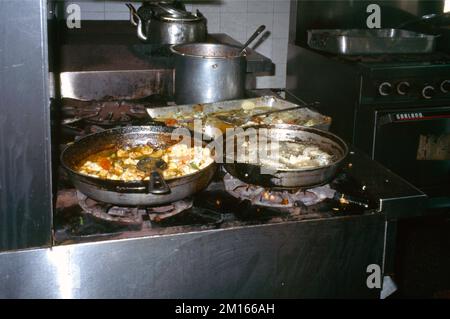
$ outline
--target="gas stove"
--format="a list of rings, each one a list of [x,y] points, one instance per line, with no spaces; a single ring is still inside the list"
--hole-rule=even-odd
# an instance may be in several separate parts
[[[284,191],[265,189],[252,185],[245,185],[236,179],[233,184],[240,182],[239,186],[230,188],[230,174],[220,170],[208,188],[192,197],[160,207],[119,207],[93,200],[67,185],[59,190],[57,196],[55,223],[55,241],[59,244],[97,240],[138,237],[143,236],[182,233],[203,230],[287,222],[309,219],[316,219],[375,213],[379,208],[376,199],[372,199],[371,195],[365,191],[365,187],[354,180],[344,171],[329,184],[309,190]],[[295,202],[278,200],[280,195],[287,199],[290,193]],[[245,188],[246,190],[240,194],[238,188]],[[266,199],[254,200],[261,195]],[[336,195],[342,192],[352,195]]]
[[[120,207],[96,201],[77,191],[69,181],[62,169],[58,168],[56,203],[54,213],[54,242],[61,249],[93,248],[97,253],[88,265],[111,263],[102,257],[109,256],[104,247],[108,246],[126,271],[139,265],[128,261],[141,261],[145,264],[136,272],[143,270],[148,277],[135,277],[122,286],[139,286],[152,287],[152,296],[184,291],[179,285],[186,282],[190,296],[202,284],[213,285],[218,282],[217,273],[221,273],[217,287],[203,287],[199,290],[211,297],[216,291],[225,292],[229,283],[236,283],[241,290],[243,280],[233,277],[245,278],[252,274],[249,282],[265,283],[275,268],[283,268],[274,280],[283,292],[280,296],[292,296],[288,291],[305,291],[297,283],[330,281],[328,275],[344,267],[352,282],[366,282],[360,276],[367,265],[373,263],[383,264],[386,272],[392,271],[394,240],[391,220],[420,213],[426,197],[423,193],[366,156],[352,146],[342,169],[329,184],[310,189],[284,190],[263,188],[238,181],[220,168],[207,188],[189,198],[159,207]],[[87,134],[118,126],[150,124],[150,121],[142,111],[148,106],[172,105],[172,74],[170,70],[158,68],[157,64],[169,61],[163,50],[133,43],[112,46],[83,44],[83,50],[70,50],[70,45],[62,51],[66,61],[61,79],[63,98],[59,139],[61,147]],[[249,68],[264,65],[264,61],[254,54]],[[247,91],[249,97],[279,93]],[[316,268],[321,267],[320,278],[310,277]],[[104,272],[105,268],[93,266],[90,273]],[[263,269],[264,279],[257,275],[255,264]],[[286,290],[280,282],[292,283]],[[108,65],[99,57],[108,56]],[[339,266],[334,262],[323,261],[339,259]],[[157,289],[160,280],[165,288]],[[312,268],[303,273],[308,263]],[[313,250],[316,258],[308,258]],[[317,267],[309,263],[317,260]],[[358,289],[367,293],[365,286]],[[208,278],[210,271],[215,275]]]
[[[300,98],[305,102],[320,101],[319,112],[334,118],[330,130],[353,144],[367,154],[427,193],[433,199],[430,203],[430,207],[436,206],[433,201],[437,201],[439,206],[450,207],[450,153],[448,149],[450,114],[450,54],[446,52],[436,52],[428,54],[394,54],[359,56],[340,56],[320,53],[306,48],[291,47],[291,51],[298,55],[298,59],[292,59],[288,68],[288,97],[294,100]]]
[[[356,151],[352,151],[345,166],[334,179],[327,184],[310,189],[284,190],[266,188],[247,184],[233,177],[222,168],[217,173],[212,182],[206,189],[190,198],[159,207],[120,207],[105,203],[98,202],[77,191],[71,184],[63,170],[59,169],[58,188],[54,223],[55,227],[55,242],[59,244],[78,242],[192,232],[201,230],[229,228],[316,219],[337,218],[356,215],[373,214],[380,211],[383,196],[378,185],[363,176],[374,169],[354,170],[361,165],[373,165]],[[64,100],[62,107],[62,120],[61,149],[68,143],[88,134],[119,126],[148,124],[150,120],[144,111],[146,106],[161,106],[172,104],[168,99],[158,95],[153,95],[140,100],[127,100],[87,101]],[[266,89],[259,94],[269,94]]]
[[[375,103],[382,103],[387,105],[398,104],[403,104],[406,108],[410,104],[432,105],[450,100],[450,54],[443,52],[436,52],[428,54],[393,54],[358,56],[330,56],[331,60],[336,62],[345,64],[356,68],[358,73],[363,77],[360,100],[361,104],[369,105]]]

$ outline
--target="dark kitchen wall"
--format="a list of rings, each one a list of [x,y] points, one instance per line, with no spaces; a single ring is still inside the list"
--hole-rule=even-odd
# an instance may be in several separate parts
[[[52,202],[50,124],[50,101],[47,34],[47,0],[28,0],[20,1],[22,10],[18,10],[17,0],[1,0],[0,5],[0,122],[0,251],[51,245]]]

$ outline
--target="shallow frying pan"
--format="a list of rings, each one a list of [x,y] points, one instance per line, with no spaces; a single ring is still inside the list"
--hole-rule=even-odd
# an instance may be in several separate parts
[[[237,150],[237,145],[234,146],[235,150],[234,155],[225,152],[224,161],[224,167],[230,174],[247,183],[274,188],[309,188],[321,185],[327,183],[334,177],[348,153],[348,148],[345,142],[337,136],[329,132],[302,126],[283,124],[276,125],[254,126],[253,129],[264,128],[268,129],[268,138],[280,141],[300,142],[319,146],[319,148],[334,156],[331,164],[313,169],[279,169],[269,173],[265,170],[262,171],[260,165],[245,163],[239,163],[236,158]],[[227,145],[237,140],[238,134],[225,139]]]
[[[109,148],[126,145],[133,146],[148,144],[162,149],[179,142],[171,139],[173,128],[158,126],[132,126],[107,130],[87,136],[75,142],[64,150],[61,155],[61,161],[75,187],[84,194],[96,200],[121,206],[154,206],[173,202],[187,197],[205,188],[211,180],[217,167],[214,162],[201,170],[191,174],[165,180],[170,189],[170,193],[164,194],[150,190],[148,181],[127,182],[97,178],[78,173],[76,169],[81,161],[85,160],[88,156]],[[195,143],[192,137],[191,144]]]

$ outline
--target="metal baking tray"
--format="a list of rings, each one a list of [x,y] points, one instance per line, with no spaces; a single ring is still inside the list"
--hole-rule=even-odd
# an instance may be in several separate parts
[[[393,29],[386,28],[384,29],[317,29],[308,31],[308,45],[312,48],[321,51],[342,55],[359,55],[382,54],[401,54],[424,53],[429,53],[435,50],[437,36],[424,34],[401,29]]]
[[[235,100],[216,102],[212,103],[196,104],[163,107],[147,108],[147,112],[154,121],[162,121],[162,119],[181,118],[192,118],[194,115],[199,118],[205,117],[209,114],[222,111],[240,110],[243,104],[250,102],[254,103],[255,107],[268,107],[276,109],[284,109],[298,105],[273,96],[263,96],[261,97]],[[295,120],[302,121],[306,121],[312,120],[318,124],[310,125],[309,126],[328,131],[331,124],[331,118],[323,115],[305,106],[304,108],[299,109],[287,112],[293,112]],[[183,122],[181,120],[179,126],[183,126]]]

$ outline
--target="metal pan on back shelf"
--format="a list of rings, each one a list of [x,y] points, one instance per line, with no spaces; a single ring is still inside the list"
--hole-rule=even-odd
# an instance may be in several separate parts
[[[384,54],[419,54],[430,53],[434,51],[436,46],[437,36],[400,29],[394,29],[320,29],[308,30],[308,44],[310,48],[329,53],[341,55],[361,55]]]

